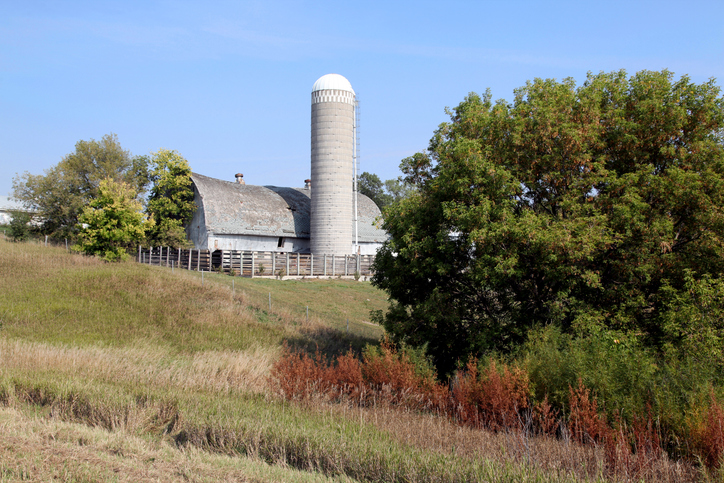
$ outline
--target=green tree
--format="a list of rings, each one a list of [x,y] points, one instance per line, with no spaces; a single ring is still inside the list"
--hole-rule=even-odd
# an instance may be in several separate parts
[[[11,218],[7,232],[7,235],[17,242],[27,240],[30,236],[31,229],[30,224],[32,218],[29,213],[21,211],[11,211]]]
[[[624,71],[590,75],[582,86],[576,87],[574,81],[535,80],[516,90],[514,103],[492,102],[489,92],[482,97],[472,93],[450,113],[451,122],[442,124],[431,139],[428,151],[403,160],[401,168],[415,192],[387,209],[383,226],[392,236],[376,256],[374,283],[389,293],[393,304],[387,314],[378,316],[395,339],[419,346],[426,344],[442,373],[451,371],[456,360],[493,351],[509,351],[522,344],[530,328],[554,324],[570,334],[602,329],[632,333],[654,348],[675,339],[665,328],[682,325],[669,312],[686,298],[674,297],[699,280],[720,279],[724,266],[724,148],[719,137],[724,126],[724,103],[713,80],[697,86],[684,76],[676,82],[670,72],[641,72],[629,78]]]
[[[386,180],[384,183],[384,190],[388,195],[390,199],[390,203],[396,202],[410,195],[415,189],[408,183],[401,179],[401,177],[396,179]]]
[[[26,172],[13,178],[13,197],[18,200],[30,211],[37,213],[40,224],[38,228],[40,232],[51,236],[73,238],[77,232],[79,215],[89,202],[97,196],[101,180],[108,178],[129,184],[137,193],[142,193],[147,183],[147,160],[145,156],[132,157],[130,153],[122,149],[115,134],[107,134],[101,140],[79,141],[75,146],[75,152],[67,155],[56,165],[50,168],[42,175],[34,175]]]
[[[191,172],[188,162],[178,152],[161,148],[158,152],[152,154],[150,165],[150,180],[152,184],[147,205],[147,213],[154,219],[155,224],[151,226],[147,234],[147,241],[154,246],[188,247],[189,243],[186,237],[184,227],[191,219],[196,208],[190,177]]]
[[[390,196],[384,192],[384,185],[378,175],[367,172],[363,172],[358,179],[358,192],[368,197],[381,209],[382,209],[391,202]]]
[[[101,181],[98,187],[98,194],[82,212],[79,218],[80,229],[78,244],[74,247],[85,253],[99,256],[108,261],[122,261],[129,258],[128,250],[133,248],[143,239],[148,225],[154,222],[149,221],[143,212],[142,204],[137,198],[137,191],[128,184],[107,178]]]
[[[408,183],[399,178],[395,179],[387,180],[383,182],[376,174],[372,174],[368,172],[363,172],[358,179],[358,188],[360,193],[365,195],[372,199],[378,207],[382,210],[389,205],[407,196],[413,191],[413,187]]]

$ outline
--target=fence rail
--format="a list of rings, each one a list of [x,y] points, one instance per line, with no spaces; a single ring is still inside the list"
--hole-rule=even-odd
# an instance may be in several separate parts
[[[179,268],[198,271],[220,271],[238,276],[253,277],[354,277],[356,272],[361,277],[372,277],[372,265],[375,255],[320,255],[285,252],[223,250],[179,249],[164,247],[154,247],[146,248],[138,247],[137,262],[145,264]]]

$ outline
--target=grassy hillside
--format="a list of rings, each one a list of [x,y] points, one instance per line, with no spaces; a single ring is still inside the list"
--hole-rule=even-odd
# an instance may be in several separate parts
[[[553,440],[470,430],[431,415],[379,406],[362,408],[316,400],[302,404],[286,402],[268,385],[268,373],[284,344],[334,354],[378,341],[383,331],[368,321],[369,310],[385,308],[386,296],[366,283],[336,280],[281,281],[233,278],[218,274],[202,274],[134,264],[108,264],[59,249],[0,241],[0,481],[381,481],[581,481],[605,479],[600,469],[601,450]]]

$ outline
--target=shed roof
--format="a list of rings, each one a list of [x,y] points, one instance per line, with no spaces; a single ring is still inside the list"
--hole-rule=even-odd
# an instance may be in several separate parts
[[[207,230],[215,234],[272,236],[279,237],[285,236],[303,238],[310,238],[310,229],[311,189],[241,184],[208,177],[193,172],[191,178],[198,195],[202,200]],[[386,232],[374,224],[381,211],[370,198],[359,193],[358,202],[359,224],[359,242],[381,242],[387,239]]]

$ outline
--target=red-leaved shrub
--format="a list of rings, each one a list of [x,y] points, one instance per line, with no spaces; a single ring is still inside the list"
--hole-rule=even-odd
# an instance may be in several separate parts
[[[484,427],[494,430],[517,428],[522,427],[521,411],[529,407],[529,382],[527,374],[519,368],[503,365],[502,369],[498,370],[496,363],[492,360],[483,373],[479,373],[477,366],[477,360],[471,360],[466,366],[465,370],[458,372],[452,385],[452,396],[455,416],[461,423],[474,427]]]
[[[309,398],[313,393],[325,393],[327,389],[324,385],[326,365],[319,350],[313,358],[303,352],[295,353],[285,346],[282,355],[274,364],[271,371],[271,380],[288,400],[297,399],[301,400]]]
[[[365,353],[362,367],[363,378],[370,390],[374,393],[377,400],[416,409],[439,410],[445,410],[449,399],[447,387],[437,382],[435,372],[418,373],[415,365],[406,353],[397,351],[390,341],[384,339],[379,350],[373,350]]]
[[[706,417],[700,428],[696,431],[698,443],[699,452],[705,464],[710,468],[718,468],[721,464],[724,453],[724,412],[712,392],[710,397],[711,401]]]
[[[591,396],[589,389],[584,386],[582,381],[579,377],[578,384],[578,388],[575,390],[569,386],[570,400],[569,398],[570,412],[568,427],[572,437],[576,440],[582,443],[597,443],[603,441],[607,434],[608,430],[608,426],[604,415],[599,414],[597,400]]]
[[[541,402],[533,406],[532,411],[533,424],[538,433],[552,436],[556,435],[559,424],[559,411],[553,407],[548,401],[548,395],[546,394]]]

